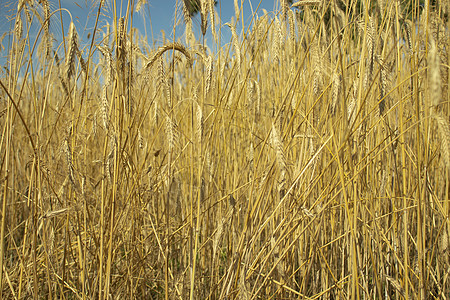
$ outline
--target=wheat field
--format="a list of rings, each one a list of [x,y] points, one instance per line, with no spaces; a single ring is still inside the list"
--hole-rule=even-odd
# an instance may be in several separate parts
[[[278,9],[270,12],[256,9],[251,18],[243,18],[242,1],[234,0],[235,17],[222,21],[213,0],[199,0],[199,23],[188,10],[188,1],[177,1],[180,10],[176,24],[184,32],[174,40],[166,39],[156,48],[132,26],[137,9],[147,1],[130,2],[128,12],[106,27],[95,27],[85,42],[73,22],[64,27],[62,43],[54,43],[50,20],[60,17],[60,8],[52,8],[47,0],[19,0],[15,10],[6,67],[0,72],[0,196],[1,202],[0,299],[426,299],[450,299],[449,196],[450,144],[448,76],[450,52],[449,1],[383,1],[329,0],[275,1]],[[97,1],[92,13],[96,21],[103,12],[103,1]],[[40,28],[36,37],[28,33],[31,25]]]

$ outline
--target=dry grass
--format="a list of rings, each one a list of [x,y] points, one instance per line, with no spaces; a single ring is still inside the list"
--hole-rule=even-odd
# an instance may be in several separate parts
[[[7,71],[1,73],[0,106],[0,171],[1,197],[0,298],[9,299],[163,299],[448,299],[450,295],[448,236],[450,232],[449,205],[450,140],[448,91],[449,21],[445,0],[422,6],[416,0],[405,6],[396,1],[373,2],[367,7],[358,1],[298,1],[291,7],[283,0],[279,11],[255,14],[251,20],[243,19],[242,2],[235,0],[236,17],[227,23],[212,14],[213,1],[199,1],[202,35],[194,38],[189,12],[185,7],[186,35],[155,49],[128,26],[133,21],[133,12],[115,20],[110,33],[96,27],[84,49],[73,22],[65,30],[65,44],[53,45],[48,21],[53,13],[47,1],[19,1],[9,50]],[[34,42],[25,28],[38,21],[42,32]],[[43,43],[39,64],[30,64],[29,57],[35,57],[38,43]],[[212,44],[204,45],[209,31],[214,38]],[[230,41],[220,40],[226,31]]]

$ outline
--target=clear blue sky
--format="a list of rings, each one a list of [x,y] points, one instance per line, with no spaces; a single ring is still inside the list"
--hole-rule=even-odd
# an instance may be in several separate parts
[[[133,27],[137,28],[143,36],[147,33],[148,44],[161,45],[161,31],[164,30],[167,38],[173,41],[173,27],[176,15],[179,20],[181,17],[181,13],[176,14],[176,3],[181,4],[182,0],[148,0],[140,13],[134,13]],[[82,43],[86,45],[88,41],[87,37],[88,33],[92,33],[95,22],[95,18],[98,8],[99,0],[80,0],[76,1],[68,0],[60,0],[62,7],[70,11]],[[0,53],[0,65],[4,65],[9,46],[11,41],[8,34],[3,34],[10,32],[14,26],[14,22],[13,18],[17,10],[17,6],[18,0],[0,0],[0,39],[1,44],[4,48]],[[252,12],[259,6],[257,14],[262,16],[262,9],[272,12],[277,7],[279,0],[238,0],[239,5],[243,4],[243,8],[244,14],[243,18],[245,26],[250,25]],[[234,0],[219,0],[216,7],[216,11],[222,22],[217,24],[223,24],[230,21],[235,14],[234,7]],[[51,20],[51,25],[50,29],[55,39],[54,47],[56,47],[61,43],[62,39],[60,16],[58,12]],[[112,25],[113,21],[112,0],[106,0],[106,5],[102,12],[102,14],[99,24],[100,28],[108,22]],[[123,16],[126,14],[126,8],[129,1],[116,0],[117,5],[118,15]],[[70,19],[69,14],[65,11],[62,12],[65,35],[67,35]],[[200,28],[200,21],[198,15],[194,21],[193,29],[198,39]],[[228,28],[224,28],[222,36],[222,44],[229,42],[230,37]],[[50,0],[50,10],[54,11],[59,8],[58,0]],[[176,39],[180,38],[184,31],[184,24],[179,22]],[[38,26],[30,31],[30,35],[32,43],[36,37]],[[42,11],[38,4],[36,9]],[[36,20],[35,24],[39,24]]]

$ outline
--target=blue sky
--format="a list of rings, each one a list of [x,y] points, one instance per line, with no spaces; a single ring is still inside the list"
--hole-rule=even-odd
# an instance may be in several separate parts
[[[148,44],[158,46],[162,44],[162,30],[164,31],[167,39],[173,40],[173,28],[175,17],[179,20],[182,16],[179,12],[176,16],[176,4],[181,5],[182,0],[148,0],[140,13],[134,13],[133,27],[137,28],[144,37],[146,33]],[[60,0],[62,7],[70,11],[79,35],[82,39],[81,43],[87,44],[89,40],[87,39],[88,33],[92,33],[95,22],[95,18],[98,8],[99,0],[80,0],[76,1],[68,0]],[[0,39],[1,45],[5,48],[0,53],[0,64],[4,65],[5,59],[10,43],[9,35],[4,33],[9,33],[14,26],[14,22],[10,19],[15,15],[17,8],[18,0],[0,0]],[[252,13],[259,6],[257,13],[259,15],[263,15],[262,8],[270,12],[276,8],[279,0],[238,0],[239,5],[243,5],[244,14],[243,18],[245,27],[250,26]],[[235,14],[234,7],[234,0],[219,0],[216,7],[216,11],[222,22],[217,24],[223,24],[230,21]],[[58,46],[62,40],[61,22],[59,12],[51,20],[51,25],[50,29],[55,39],[54,47]],[[113,0],[106,0],[106,5],[103,10],[99,24],[101,30],[106,22],[113,23]],[[116,0],[118,15],[122,16],[126,15],[126,8],[129,1]],[[70,16],[66,11],[62,11],[64,31],[66,36],[70,21]],[[224,26],[222,36],[222,44],[228,43],[230,39],[229,29]],[[194,20],[193,29],[199,39],[200,25],[199,15]],[[180,38],[184,31],[184,24],[179,23],[177,27],[176,39]],[[50,0],[50,10],[54,11],[59,8],[58,0]],[[30,36],[33,43],[37,33],[37,29],[35,28],[30,31]]]

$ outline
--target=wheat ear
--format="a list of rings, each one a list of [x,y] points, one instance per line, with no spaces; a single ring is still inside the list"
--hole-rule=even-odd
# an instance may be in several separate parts
[[[234,54],[236,59],[236,64],[238,72],[239,73],[240,66],[241,60],[241,53],[239,45],[239,39],[236,32],[235,26],[231,23],[227,23],[224,25],[226,25],[230,28],[232,35],[232,41],[235,52]]]
[[[201,106],[197,103],[196,118],[196,135],[197,141],[200,145],[201,144],[203,133],[203,115]]]
[[[439,105],[441,98],[441,82],[440,69],[439,56],[436,43],[433,40],[431,44],[431,49],[430,49],[428,58],[429,62],[428,61],[429,67],[428,71],[429,73],[429,80],[430,90],[429,94],[432,102],[432,106],[435,107]]]
[[[287,165],[283,147],[280,137],[276,128],[275,124],[272,124],[271,141],[272,147],[275,149],[276,153],[276,158],[280,173],[279,175],[279,179],[278,190],[282,191],[286,182],[286,177]]]
[[[213,59],[211,55],[207,57],[206,64],[206,76],[207,74],[206,81],[205,94],[207,95],[211,87],[212,78],[213,72]]]
[[[70,23],[69,32],[69,46],[68,53],[66,57],[66,69],[67,77],[69,78],[73,75],[74,71],[75,63],[75,59],[77,47],[77,34],[74,23],[72,22]]]
[[[145,65],[145,69],[147,69],[151,67],[157,59],[161,57],[166,51],[171,50],[176,50],[180,52],[185,56],[188,61],[189,64],[191,64],[191,56],[189,52],[182,44],[178,43],[174,42],[176,43],[170,43],[164,46],[158,48],[158,49],[154,55],[149,59]]]
[[[291,7],[309,6],[320,5],[322,4],[322,1],[320,0],[304,0],[302,1],[298,1],[292,4]]]
[[[218,39],[217,36],[215,29],[215,19],[214,4],[214,0],[207,0],[208,2],[208,8],[210,16],[210,21],[211,25],[210,25],[214,40],[217,42]]]
[[[442,143],[441,144],[441,149],[444,162],[448,170],[449,169],[450,171],[450,129],[449,124],[447,119],[440,114],[436,113],[433,113],[433,116],[436,121],[438,126],[438,130],[441,138]]]

